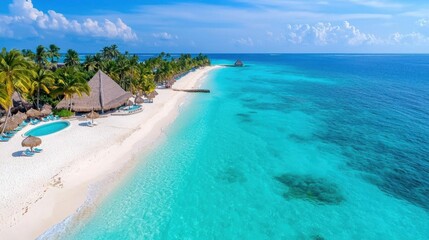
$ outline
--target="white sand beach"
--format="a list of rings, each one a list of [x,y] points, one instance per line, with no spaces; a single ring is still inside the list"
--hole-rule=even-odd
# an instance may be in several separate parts
[[[94,127],[83,126],[84,121],[76,119],[70,119],[70,127],[60,132],[43,137],[41,147],[45,150],[30,157],[18,156],[20,151],[26,149],[20,146],[23,139],[22,134],[34,127],[29,125],[22,130],[7,143],[0,143],[0,236],[4,239],[34,239],[52,226],[75,212],[84,202],[87,197],[89,187],[112,175],[118,174],[133,166],[130,162],[139,154],[151,148],[163,135],[164,129],[178,116],[180,105],[193,94],[166,89],[157,89],[159,95],[154,99],[154,103],[144,103],[142,112],[127,116],[110,116],[97,119],[98,126]],[[220,66],[212,66],[199,69],[186,75],[176,82],[173,88],[182,89],[189,89],[198,88],[209,72]]]

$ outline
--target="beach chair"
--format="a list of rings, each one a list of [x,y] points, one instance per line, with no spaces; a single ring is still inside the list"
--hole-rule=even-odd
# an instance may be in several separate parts
[[[0,142],[7,142],[11,139],[9,137],[0,136]]]
[[[25,156],[26,156],[30,157],[34,155],[35,153],[28,149],[27,149],[21,153]]]
[[[43,118],[42,119],[43,122],[48,122],[50,120],[46,117],[45,117]]]
[[[11,132],[6,132],[5,134],[4,132],[2,136],[5,137],[9,138],[13,137],[15,133]]]
[[[33,149],[35,153],[39,153],[43,151],[43,149],[39,148],[35,148]]]
[[[52,118],[55,120],[60,120],[60,117],[57,115],[56,115]]]

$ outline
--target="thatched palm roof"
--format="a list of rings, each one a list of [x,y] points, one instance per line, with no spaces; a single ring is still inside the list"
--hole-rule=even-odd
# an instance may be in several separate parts
[[[28,117],[39,117],[43,114],[39,111],[34,109],[31,109],[27,111],[26,114]]]
[[[97,112],[91,111],[90,113],[85,116],[90,119],[95,119],[100,117],[100,116]]]
[[[37,146],[41,145],[42,141],[40,138],[31,136],[29,136],[23,140],[21,144],[23,148],[24,147],[30,147],[32,151],[32,148]]]
[[[144,103],[144,99],[142,97],[138,96],[136,97],[134,102],[137,104],[139,104]]]
[[[8,120],[6,124],[5,130],[6,132],[11,131],[18,127],[19,123],[18,125],[16,122]],[[0,124],[0,132],[4,127],[5,123],[1,123],[3,124]]]
[[[80,112],[89,112],[93,110],[100,111],[109,110],[120,106],[127,102],[130,97],[132,97],[132,94],[123,90],[118,84],[103,72],[99,70],[88,83],[91,89],[89,96],[83,95],[85,96],[80,97],[77,95],[73,95],[72,100],[72,110]],[[69,104],[70,100],[63,99],[57,106],[58,109],[65,108],[69,108]]]
[[[52,110],[48,108],[44,108],[41,110],[41,114],[45,116],[47,116],[52,113]]]
[[[156,94],[157,95],[159,94],[155,91],[152,92],[148,94],[146,94],[146,96],[148,99],[152,99],[155,98]]]
[[[42,108],[43,109],[52,109],[52,106],[48,104],[44,104]]]

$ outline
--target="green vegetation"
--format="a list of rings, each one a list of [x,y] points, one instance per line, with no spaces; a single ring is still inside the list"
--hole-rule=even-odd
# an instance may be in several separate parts
[[[75,114],[71,111],[66,109],[62,109],[60,110],[54,109],[53,112],[54,115],[59,115],[57,116],[65,118],[73,116]]]
[[[41,45],[37,47],[35,52],[29,49],[18,50],[14,49],[7,51],[4,47],[0,53],[0,108],[6,110],[8,119],[13,105],[12,96],[14,92],[18,92],[24,99],[33,104],[37,108],[46,103],[54,106],[63,98],[69,99],[75,94],[81,96],[89,93],[90,89],[87,83],[98,70],[102,70],[120,85],[124,89],[135,94],[148,94],[154,91],[158,84],[164,84],[177,77],[195,68],[210,65],[210,61],[207,56],[200,54],[194,58],[189,54],[183,54],[174,59],[170,54],[162,53],[158,56],[139,63],[138,57],[127,52],[122,54],[116,45],[104,47],[98,54],[86,56],[83,64],[79,60],[79,53],[70,48],[64,56],[64,65],[58,65],[60,48],[52,44],[47,48]]]

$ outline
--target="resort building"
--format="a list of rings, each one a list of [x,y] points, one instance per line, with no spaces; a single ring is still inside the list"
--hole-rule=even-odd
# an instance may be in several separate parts
[[[69,109],[71,103],[71,110],[78,112],[91,112],[92,110],[97,111],[105,111],[117,108],[127,103],[128,99],[133,96],[130,92],[127,92],[120,87],[116,82],[103,72],[100,69],[92,78],[88,83],[91,89],[90,95],[79,97],[77,94],[73,95],[72,99],[63,99],[57,106],[58,109]]]

